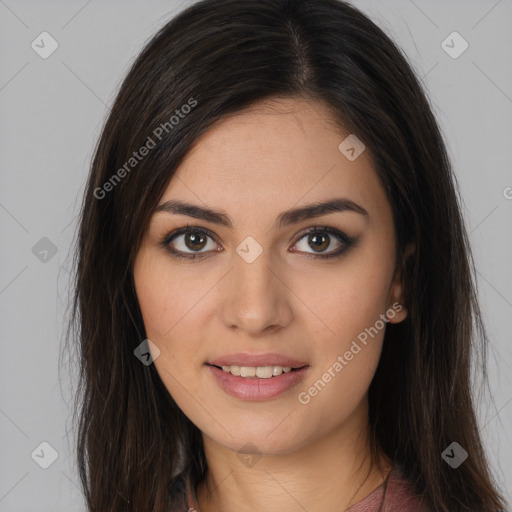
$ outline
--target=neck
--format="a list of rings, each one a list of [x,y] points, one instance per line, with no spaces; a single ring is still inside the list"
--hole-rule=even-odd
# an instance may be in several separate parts
[[[368,430],[356,424],[345,425],[312,443],[285,454],[275,455],[263,455],[249,467],[240,461],[239,454],[217,443],[203,433],[205,454],[208,465],[207,479],[199,483],[196,490],[199,512],[250,512],[264,510],[268,512],[295,512],[299,510],[330,512],[339,512],[358,502],[384,482],[391,465],[381,454],[379,460],[382,471],[378,469],[377,461],[371,459]]]

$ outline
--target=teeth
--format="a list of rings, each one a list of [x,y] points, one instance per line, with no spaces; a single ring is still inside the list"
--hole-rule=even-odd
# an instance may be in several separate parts
[[[256,368],[254,367],[240,367],[240,376],[243,377],[255,377],[256,375]]]
[[[259,378],[266,378],[264,379],[271,378],[273,375],[273,367],[271,366],[266,366],[264,367],[256,367],[255,370],[255,375]]]
[[[292,368],[275,365],[276,366],[250,367],[240,366],[234,365],[229,366],[222,366],[223,371],[234,375],[243,377],[248,378],[254,378],[254,377],[266,379],[290,372]]]

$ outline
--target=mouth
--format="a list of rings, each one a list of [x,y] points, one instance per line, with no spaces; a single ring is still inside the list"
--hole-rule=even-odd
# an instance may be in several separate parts
[[[291,366],[271,365],[259,366],[219,365],[206,362],[205,366],[214,380],[225,393],[240,400],[259,401],[279,398],[303,382],[311,369],[309,365],[301,363],[301,366]]]
[[[212,366],[228,374],[249,379],[270,379],[278,377],[286,373],[292,373],[301,370],[309,365],[303,365],[294,367],[277,365],[255,366],[225,365],[218,365],[206,363],[208,366]]]

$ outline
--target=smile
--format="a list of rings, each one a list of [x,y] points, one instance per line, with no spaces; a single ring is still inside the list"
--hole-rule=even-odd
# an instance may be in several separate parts
[[[249,366],[227,365],[220,368],[225,372],[236,376],[240,376],[244,378],[258,378],[267,379],[278,376],[282,374],[297,370],[299,368],[293,368],[289,366],[282,366],[278,365],[268,366]]]
[[[285,367],[277,365],[252,367],[233,365],[216,366],[211,364],[205,364],[207,368],[220,388],[227,394],[238,399],[255,401],[271,399],[279,396],[302,382],[310,369],[310,365],[305,365],[299,368]]]

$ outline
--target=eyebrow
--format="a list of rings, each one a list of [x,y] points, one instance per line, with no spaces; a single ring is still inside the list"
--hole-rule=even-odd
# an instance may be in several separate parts
[[[298,223],[304,220],[310,219],[337,212],[354,212],[362,215],[368,220],[369,216],[368,212],[362,207],[356,203],[346,198],[335,198],[323,202],[319,202],[283,212],[276,219],[275,226],[279,228]],[[173,214],[179,214],[189,216],[198,219],[225,226],[232,230],[233,225],[229,217],[226,213],[210,208],[196,205],[177,200],[169,200],[159,205],[155,208],[155,212],[167,212]]]

